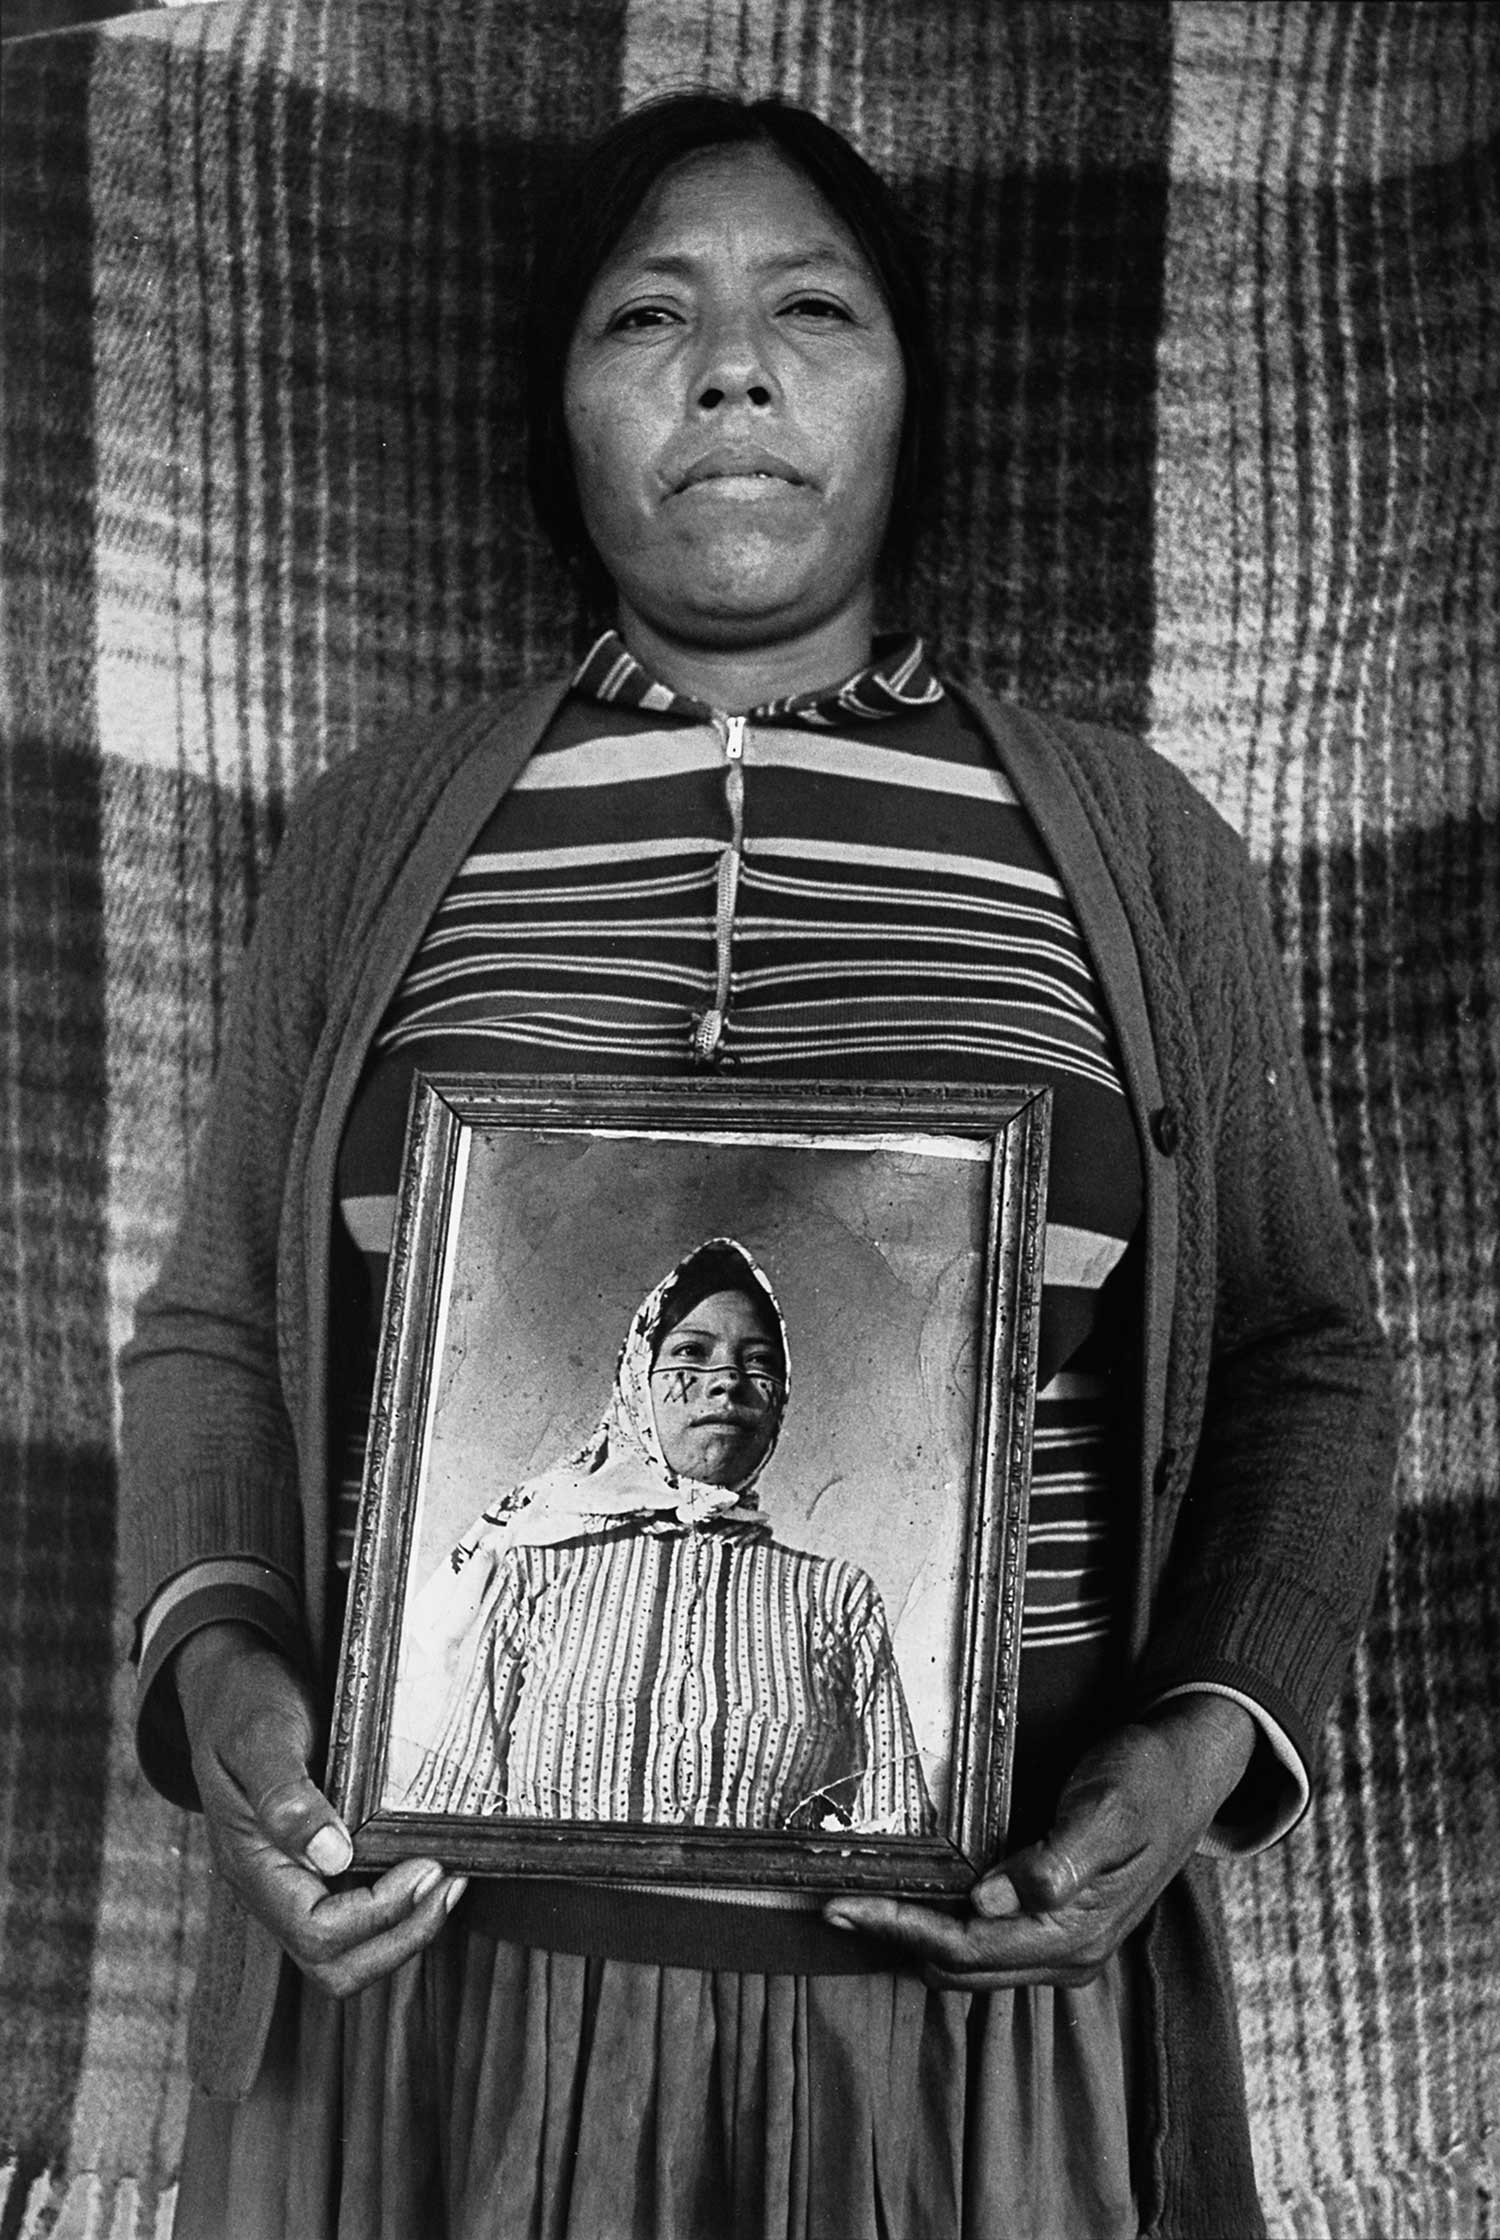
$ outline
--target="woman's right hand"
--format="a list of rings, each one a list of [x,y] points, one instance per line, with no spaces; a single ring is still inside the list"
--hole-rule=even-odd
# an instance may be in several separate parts
[[[370,1885],[330,1891],[329,1881],[345,1872],[353,1855],[349,1834],[309,1774],[317,1724],[309,1692],[293,1668],[256,1628],[221,1622],[192,1633],[176,1652],[173,1669],[217,1871],[312,1981],[332,1997],[346,1998],[389,1973],[432,1941],[464,1887],[464,1878],[445,1875],[435,1860],[405,1859]]]

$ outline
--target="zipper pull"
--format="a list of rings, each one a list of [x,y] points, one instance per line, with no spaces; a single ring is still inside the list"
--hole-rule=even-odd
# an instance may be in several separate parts
[[[724,748],[726,759],[731,763],[743,763],[748,719],[742,714],[724,716],[725,729]]]
[[[698,1064],[711,1065],[719,1063],[719,1052],[725,1028],[725,1011],[716,1006],[705,1013],[693,1024],[693,1054]]]

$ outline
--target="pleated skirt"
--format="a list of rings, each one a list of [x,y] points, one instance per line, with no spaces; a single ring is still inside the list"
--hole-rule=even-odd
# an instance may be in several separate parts
[[[175,2240],[1134,2240],[1139,2230],[1131,2172],[1131,2004],[1123,1959],[1086,1987],[978,1995],[929,1991],[915,1975],[757,1976],[658,1967],[520,1948],[464,1927],[461,1907],[434,1949],[342,2006],[287,1971],[266,2061],[251,2097],[235,2105],[195,2098],[188,2123]]]

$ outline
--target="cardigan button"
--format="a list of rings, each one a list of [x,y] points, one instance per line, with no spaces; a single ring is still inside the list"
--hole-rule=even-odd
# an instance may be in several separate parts
[[[1163,1105],[1151,1116],[1150,1131],[1156,1147],[1163,1156],[1172,1158],[1178,1150],[1181,1140],[1181,1126],[1176,1110],[1172,1105]]]

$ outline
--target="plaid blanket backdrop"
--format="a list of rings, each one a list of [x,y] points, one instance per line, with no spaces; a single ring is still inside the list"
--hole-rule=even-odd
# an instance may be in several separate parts
[[[948,389],[943,523],[913,604],[946,660],[1024,698],[1144,731],[1244,830],[1265,874],[1317,1089],[1401,1372],[1407,1428],[1400,1518],[1374,1617],[1335,1722],[1319,1805],[1286,1845],[1227,1876],[1260,2179],[1273,2232],[1358,2240],[1500,2231],[1500,1790],[1494,1759],[1500,1676],[1500,1285],[1500,647],[1500,313],[1493,134],[1500,109],[1500,13],[1481,0],[687,0],[229,0],[11,46],[6,67],[3,420],[6,740],[0,933],[0,1501],[0,2232],[127,2240],[166,2229],[183,2102],[182,2033],[204,1866],[196,1830],[143,1788],[130,1757],[115,1544],[111,1356],[172,1221],[233,969],[287,802],[310,776],[398,710],[451,703],[557,667],[577,629],[568,592],[525,519],[516,404],[516,301],[537,199],[579,136],[650,90],[696,80],[779,91],[820,108],[905,190],[927,239]]]

